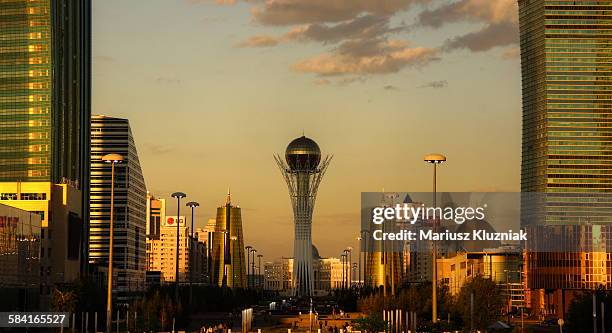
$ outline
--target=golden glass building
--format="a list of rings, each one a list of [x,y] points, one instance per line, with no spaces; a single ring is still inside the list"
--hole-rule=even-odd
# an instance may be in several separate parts
[[[540,195],[524,195],[522,206],[522,222],[531,235],[527,245],[526,266],[528,286],[533,290],[532,307],[538,311],[563,315],[569,305],[566,291],[612,287],[612,247],[601,239],[600,227],[612,224],[612,115],[612,1],[562,0],[519,0],[519,10],[523,111],[521,191]],[[552,249],[547,244],[567,243],[567,247]],[[589,225],[578,229],[577,225]]]
[[[212,235],[210,243],[210,258],[211,276],[212,284],[234,288],[247,288],[247,279],[244,249],[244,242],[240,207],[232,205],[230,192],[228,192],[225,206],[217,207],[217,214],[215,222],[215,229]]]
[[[91,80],[91,1],[45,0],[1,0],[0,5],[0,200],[4,204],[39,213],[42,219],[41,244],[41,258],[42,294],[49,294],[52,283],[64,283],[76,280],[87,269],[87,242],[89,202],[89,139]],[[70,246],[64,245],[67,238],[72,242]]]

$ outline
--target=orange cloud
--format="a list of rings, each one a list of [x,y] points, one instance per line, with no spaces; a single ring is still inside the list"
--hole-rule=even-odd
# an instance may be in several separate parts
[[[253,36],[244,41],[240,42],[236,47],[270,47],[278,45],[281,41],[282,38],[274,37],[276,36],[260,35],[256,35],[258,36]]]
[[[367,14],[388,15],[393,14],[399,11],[406,10],[412,5],[418,3],[425,3],[432,0],[388,0],[384,1],[378,0],[267,0],[263,6],[253,8],[252,13],[255,19],[259,22],[266,25],[289,25],[310,23],[333,22],[338,22],[348,20],[356,17],[361,14]]]
[[[420,47],[411,48],[397,41],[392,41],[378,47],[379,53],[368,55],[356,55],[338,52],[321,54],[312,58],[303,60],[293,65],[292,69],[298,72],[307,73],[312,73],[323,76],[358,75],[383,74],[394,73],[399,71],[406,67],[423,66],[438,59],[437,55],[438,50],[430,48]]]
[[[438,28],[446,24],[463,21],[484,22],[494,24],[505,22],[518,23],[518,8],[516,0],[460,0],[460,1],[447,4],[432,10],[425,10],[418,15],[418,21],[420,25]]]

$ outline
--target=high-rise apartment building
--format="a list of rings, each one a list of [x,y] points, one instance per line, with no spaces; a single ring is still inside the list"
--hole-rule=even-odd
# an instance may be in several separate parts
[[[156,198],[147,191],[146,223],[146,242],[147,264],[147,270],[151,270],[152,250],[152,242],[160,239],[161,226],[165,219],[166,206],[165,199]]]
[[[150,250],[148,270],[161,272],[161,282],[172,282],[176,281],[176,266],[177,244],[177,228],[179,233],[179,239],[180,249],[178,253],[179,257],[179,282],[184,282],[188,281],[188,273],[190,269],[190,258],[189,254],[190,246],[189,239],[190,231],[185,222],[185,215],[178,218],[175,216],[166,216],[165,220],[161,222],[159,237],[149,241]]]
[[[612,288],[612,248],[603,240],[609,238],[609,226],[612,222],[612,202],[610,195],[612,191],[612,156],[610,146],[612,139],[612,93],[610,81],[612,34],[609,27],[612,1],[538,0],[519,0],[519,9],[523,110],[523,126],[521,188],[522,192],[537,192],[537,195],[524,195],[522,207],[522,224],[530,233],[527,249],[525,267],[527,283],[532,290],[532,307],[538,312],[554,313],[561,316],[568,310],[572,292],[587,289]]]
[[[117,164],[115,171],[114,222],[114,250],[113,257],[114,271],[117,275],[115,290],[120,293],[143,289],[145,279],[146,258],[147,191],[133,135],[127,119],[97,115],[92,117],[91,132],[91,202],[89,257],[89,262],[97,267],[98,272],[106,272],[109,249],[111,166],[101,160],[102,156],[112,153],[123,155],[123,163]]]
[[[0,203],[39,213],[42,219],[41,246],[45,255],[41,255],[42,295],[49,294],[53,283],[74,282],[87,268],[87,215],[89,211],[89,138],[91,73],[91,1],[43,0],[13,0],[0,2]],[[69,239],[73,244],[63,243]]]

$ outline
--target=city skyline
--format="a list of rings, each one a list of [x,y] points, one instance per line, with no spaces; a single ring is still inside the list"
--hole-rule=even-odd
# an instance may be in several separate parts
[[[465,9],[452,9],[445,1],[397,2],[400,6],[383,15],[377,8],[358,9],[360,18],[371,13],[382,21],[356,20],[355,9],[342,2],[343,17],[305,18],[286,25],[268,25],[251,16],[248,2],[223,7],[212,2],[180,1],[153,1],[145,8],[132,1],[94,1],[93,52],[93,113],[129,118],[137,137],[146,181],[153,195],[166,198],[177,189],[203,204],[197,211],[198,226],[213,216],[215,207],[223,202],[228,185],[242,207],[246,242],[255,246],[271,261],[270,253],[291,256],[292,215],[286,189],[270,156],[285,149],[286,143],[304,132],[337,156],[322,185],[313,220],[313,241],[323,256],[339,256],[349,240],[358,236],[360,191],[429,191],[430,172],[421,159],[425,153],[444,152],[450,160],[439,172],[440,191],[520,190],[520,71],[515,42],[495,47],[441,51],[436,60],[422,65],[401,62],[389,72],[326,74],[297,71],[293,65],[339,47],[336,42],[294,41],[256,48],[239,45],[256,35],[282,36],[297,25],[313,24],[332,26],[351,21],[350,32],[370,23],[368,31],[385,40],[410,41],[412,46],[442,49],[447,40],[516,21],[517,9],[503,10],[512,2],[464,1]],[[448,24],[438,25],[433,18],[451,16]],[[398,29],[421,22],[422,27]],[[347,243],[337,240],[344,233]],[[432,135],[433,127],[440,135]]]

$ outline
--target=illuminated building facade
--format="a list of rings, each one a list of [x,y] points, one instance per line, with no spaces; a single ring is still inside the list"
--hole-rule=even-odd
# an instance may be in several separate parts
[[[176,224],[179,223],[179,242],[180,246],[179,257],[179,282],[184,282],[188,281],[189,261],[189,250],[190,246],[189,241],[189,229],[186,225],[184,215],[179,219],[175,216],[166,216],[165,220],[161,222],[159,237],[150,241],[149,271],[157,271],[161,272],[161,282],[172,282],[176,281],[176,257],[177,249],[176,245],[177,229]]]
[[[460,252],[451,257],[441,258],[437,259],[437,270],[438,283],[446,285],[449,289],[449,293],[453,296],[458,295],[462,287],[472,278],[476,276],[480,276],[491,279],[498,285],[502,295],[506,301],[507,306],[506,310],[516,309],[525,306],[525,292],[523,274],[523,259],[521,249],[513,247],[501,247],[492,249],[483,249],[482,251],[464,252]]]
[[[147,192],[134,140],[128,120],[119,118],[98,115],[92,117],[91,132],[91,177],[89,262],[97,268],[102,273],[106,271],[109,249],[111,166],[101,160],[102,156],[111,153],[117,153],[124,157],[123,163],[117,164],[115,169],[114,226],[114,241],[113,257],[114,271],[117,275],[115,290],[119,293],[141,290],[144,286],[145,272],[147,264],[146,245]]]
[[[376,230],[380,230],[386,233],[399,231],[400,224],[391,220],[375,227],[380,229],[373,229],[375,226],[371,223],[367,223],[370,229],[365,232],[368,236],[364,251],[365,273],[364,281],[366,285],[374,287],[383,287],[384,293],[394,294],[397,289],[406,275],[404,260],[406,258],[413,260],[415,269],[419,263],[418,269],[422,274],[419,281],[431,280],[431,253],[423,251],[422,246],[430,246],[430,242],[413,242],[413,246],[421,246],[421,248],[412,248],[409,255],[404,254],[404,246],[410,248],[410,244],[404,244],[404,242],[399,242],[384,240],[377,240],[372,236]],[[399,193],[382,193],[380,204],[381,207],[391,207],[402,202]],[[370,212],[365,216],[371,216]],[[419,273],[412,272],[416,275]]]
[[[165,199],[159,199],[154,197],[151,193],[147,192],[146,223],[146,238],[147,270],[150,270],[152,247],[152,241],[160,239],[161,226],[165,219],[166,206]]]
[[[340,258],[323,258],[319,257],[318,252],[313,246],[313,265],[314,287],[313,296],[324,296],[329,295],[332,290],[343,288],[343,268],[345,268]],[[293,296],[293,266],[295,262],[293,258],[283,258],[272,262],[266,262],[264,265],[264,278],[263,285],[265,290],[278,292],[281,296]]]
[[[281,156],[275,155],[275,160],[287,184],[294,214],[294,251],[293,280],[295,291],[295,296],[302,297],[313,296],[314,284],[312,249],[312,217],[318,188],[332,157],[328,155],[322,159],[321,151],[317,143],[309,138],[303,136],[293,140],[286,148],[284,161]]]
[[[247,288],[247,280],[241,212],[240,207],[232,205],[230,193],[228,193],[225,205],[217,208],[217,213],[215,221],[215,228],[211,238],[210,247],[210,263],[212,284],[220,286],[226,286],[232,288]]]
[[[41,234],[42,220],[39,214],[0,204],[0,291],[3,296],[3,301],[0,305],[0,311],[31,311],[38,308],[39,291],[41,280],[41,264],[40,260],[41,246]]]
[[[533,296],[531,305],[538,314],[553,313],[562,316],[567,312],[572,292],[579,290],[612,287],[612,247],[602,242],[603,232],[612,222],[612,201],[607,193],[612,192],[612,157],[610,153],[612,93],[609,74],[612,54],[609,50],[612,40],[609,28],[612,1],[536,0],[518,0],[519,7],[523,108],[523,130],[521,184],[522,192],[540,192],[542,197],[527,196],[522,205],[523,225],[531,235],[526,250],[526,279]],[[574,242],[564,249],[554,250],[543,248],[551,242],[563,242]],[[562,238],[550,239],[554,234]]]
[[[79,258],[87,258],[87,223],[89,187],[89,143],[91,76],[91,1],[43,0],[15,0],[0,2],[0,182],[9,189],[1,200],[11,200],[14,206],[23,205],[15,201],[33,200],[37,203],[25,202],[23,206],[36,206],[36,211],[49,211],[53,184],[68,184],[72,190],[79,191],[78,202],[81,206],[75,208],[85,225],[78,228],[83,233],[78,237],[85,243],[79,247]],[[60,235],[59,229],[69,224],[67,220],[53,220],[53,225],[48,224],[49,219],[44,216],[42,227],[52,234]],[[36,187],[36,192],[25,192],[18,198],[13,197],[21,186]],[[81,272],[86,272],[86,260],[81,260],[78,267]],[[54,244],[48,244],[42,247],[49,248]],[[42,264],[50,270],[49,264]]]

